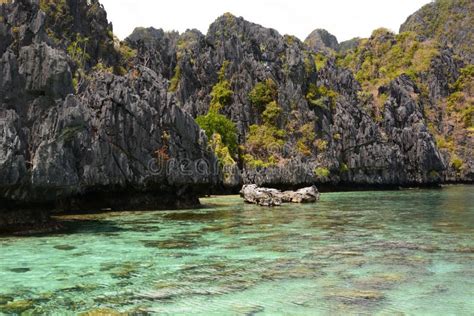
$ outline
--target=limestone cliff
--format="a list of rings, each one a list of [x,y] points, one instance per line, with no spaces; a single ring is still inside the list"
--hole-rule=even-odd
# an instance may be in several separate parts
[[[440,45],[424,47],[415,38],[409,63],[421,66],[413,68],[395,65],[393,73],[378,77],[374,70],[363,77],[366,65],[366,56],[371,56],[379,43],[394,50],[398,49],[395,35],[383,30],[374,33],[373,38],[356,42],[349,50],[334,57],[334,50],[327,55],[327,44],[320,50],[315,47],[309,47],[295,38],[244,20],[227,13],[214,22],[206,35],[194,30],[179,35],[152,29],[137,29],[126,41],[139,50],[139,62],[147,61],[150,67],[168,77],[181,107],[195,117],[205,114],[212,109],[213,95],[225,80],[230,97],[219,111],[237,125],[240,150],[234,157],[242,172],[241,182],[234,176],[230,185],[238,185],[242,182],[278,186],[298,186],[315,182],[349,185],[419,185],[439,183],[445,181],[473,181],[473,168],[471,151],[472,137],[467,126],[458,126],[462,130],[464,143],[457,154],[463,165],[453,165],[452,154],[446,153],[435,130],[430,113],[435,111],[437,94],[447,97],[450,93],[448,86],[454,84],[466,63],[457,60],[451,50]],[[399,41],[403,46],[412,40],[411,35],[401,34]],[[263,90],[261,105],[253,99]],[[156,39],[150,42],[151,34],[157,34]],[[273,113],[274,117],[269,122],[268,113]],[[142,38],[149,38],[145,46]],[[271,96],[265,99],[265,90]],[[375,69],[380,66],[370,65]]]
[[[167,80],[152,70],[140,65],[119,65],[124,48],[110,38],[105,10],[95,1],[62,1],[56,2],[19,0],[14,3],[0,6],[0,144],[0,228],[13,224],[18,225],[34,222],[40,216],[30,216],[30,209],[37,211],[44,209],[72,210],[123,209],[151,209],[197,205],[197,194],[218,183],[219,173],[215,170],[216,158],[208,149],[205,135],[190,116],[177,106],[175,97],[167,91]],[[78,24],[70,24],[71,31],[63,32],[64,26],[58,20],[46,15],[45,10],[62,14]],[[123,67],[118,75],[113,68]]]

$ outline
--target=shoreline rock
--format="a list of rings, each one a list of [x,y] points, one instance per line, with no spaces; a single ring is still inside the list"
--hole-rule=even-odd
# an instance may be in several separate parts
[[[320,200],[320,195],[316,187],[314,186],[304,188],[294,191],[281,191],[276,189],[260,187],[254,184],[250,185],[244,185],[240,193],[242,198],[248,203],[271,207],[275,206],[279,206],[285,203],[314,203]]]
[[[64,229],[62,224],[54,218],[55,215],[86,214],[97,214],[109,212],[134,211],[156,211],[173,209],[182,209],[199,208],[201,205],[198,197],[200,194],[195,190],[182,190],[174,189],[175,193],[170,190],[166,192],[162,191],[138,192],[127,191],[107,192],[100,193],[94,192],[87,194],[79,195],[57,200],[53,202],[47,203],[28,204],[20,202],[4,200],[0,199],[0,236],[5,235],[31,235],[47,233],[52,233]]]

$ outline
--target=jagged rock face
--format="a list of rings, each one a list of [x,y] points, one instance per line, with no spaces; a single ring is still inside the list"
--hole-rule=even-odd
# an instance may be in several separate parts
[[[249,93],[256,84],[270,78],[276,82],[278,87],[278,104],[283,110],[276,127],[287,131],[286,144],[279,154],[283,157],[277,165],[265,168],[242,167],[242,182],[270,186],[298,186],[320,182],[355,184],[376,184],[399,185],[432,183],[440,180],[432,177],[433,172],[442,173],[446,165],[436,146],[433,138],[427,130],[422,106],[416,99],[415,86],[406,78],[401,78],[386,87],[389,98],[385,106],[385,121],[377,121],[370,115],[370,111],[358,95],[361,88],[350,71],[338,67],[330,57],[325,66],[317,70],[307,68],[307,64],[314,64],[312,50],[295,38],[280,35],[275,31],[226,14],[210,26],[208,34],[204,36],[195,30],[181,35],[176,44],[176,66],[181,70],[176,94],[181,106],[194,116],[208,112],[212,86],[218,81],[217,74],[225,61],[229,62],[225,75],[231,84],[233,92],[232,102],[221,111],[238,126],[240,143],[245,144],[250,124],[261,124],[260,115],[249,102]],[[310,105],[306,97],[311,84],[328,87],[338,95],[334,106],[316,107]],[[323,150],[312,144],[310,154],[302,154],[297,149],[297,143],[303,136],[296,131],[307,123],[311,126],[318,140],[326,144]],[[169,59],[169,45],[164,54],[161,49],[151,48],[147,55],[158,55],[157,59]],[[315,172],[318,168],[327,169],[331,175]],[[129,40],[132,45],[138,41],[136,32]],[[166,77],[166,70],[158,67],[155,71],[161,71]],[[166,37],[160,31],[160,38]]]
[[[45,16],[36,5],[24,0],[1,6],[0,35],[7,42],[1,41],[0,74],[0,227],[10,224],[21,225],[21,209],[57,208],[66,210],[111,208],[116,209],[154,209],[196,205],[198,192],[209,190],[210,186],[219,183],[220,176],[214,154],[208,150],[206,137],[191,117],[177,106],[174,96],[167,92],[167,81],[148,67],[138,66],[122,77],[101,71],[89,73],[79,92],[74,93],[71,70],[73,62],[60,44],[56,46],[46,33]],[[29,224],[36,218],[44,219],[43,213],[37,216],[26,210],[23,223]],[[71,8],[80,13],[87,1],[70,1]],[[18,218],[13,218],[9,209],[18,210]],[[96,20],[92,17],[92,24],[103,24],[103,19]],[[21,23],[20,30],[15,29]]]
[[[308,35],[304,42],[312,52],[318,53],[322,53],[327,55],[331,55],[337,52],[344,54],[348,51],[356,48],[360,44],[361,39],[357,37],[349,40],[344,41],[339,43],[337,38],[326,30],[324,29],[316,29]]]
[[[444,45],[448,46],[452,46],[455,52],[470,63],[474,63],[474,34],[473,30],[474,20],[474,2],[471,0],[438,0],[426,5],[407,19],[405,23],[401,25],[400,32],[413,31],[429,39],[435,39]]]
[[[455,56],[453,49],[443,49],[438,56],[433,59],[428,73],[423,74],[423,81],[427,83],[429,92],[429,96],[431,103],[435,103],[440,100],[449,96],[452,92],[450,87],[456,80],[459,76],[459,72],[465,64]]]
[[[304,42],[312,51],[317,52],[323,52],[327,53],[333,51],[339,51],[339,44],[337,38],[333,35],[327,31],[323,29],[316,29],[308,35]]]
[[[416,88],[407,76],[396,79],[379,93],[386,93],[388,98],[384,106],[385,110],[383,122],[377,122],[360,106],[357,98],[347,99],[336,106],[332,124],[329,128],[334,135],[340,135],[340,139],[333,142],[326,159],[329,165],[330,161],[338,161],[347,165],[347,170],[340,173],[340,181],[348,183],[389,185],[404,184],[421,184],[436,181],[436,179],[431,179],[430,172],[443,170],[445,165],[435,145],[434,139],[427,129],[421,104],[412,99]],[[336,69],[328,70],[328,73],[337,73]],[[343,81],[338,78],[337,82]]]
[[[59,98],[63,98],[67,95],[73,92],[72,79],[70,70],[67,58],[64,53],[51,47],[44,43],[39,44],[34,44],[20,48],[18,63],[19,61],[19,67],[18,72],[25,80],[25,88],[28,93],[33,94],[44,94],[54,99]]]
[[[444,47],[434,40],[426,41],[414,32],[407,32],[396,35],[385,29],[377,29],[369,39],[365,40],[354,50],[345,54],[339,62],[353,70],[361,82],[365,94],[372,94],[372,104],[375,110],[380,111],[382,106],[386,107],[383,99],[388,97],[386,88],[390,85],[389,80],[396,80],[402,74],[409,74],[411,79],[403,83],[411,98],[421,105],[420,110],[424,119],[423,123],[436,141],[437,150],[441,153],[446,167],[442,172],[432,169],[430,178],[453,182],[460,181],[472,181],[473,167],[472,150],[474,143],[472,131],[473,96],[472,81],[474,74],[473,68],[457,56],[452,48]],[[381,113],[380,118],[386,118],[385,113]],[[400,55],[404,58],[405,62],[401,63]],[[408,87],[410,81],[413,88]]]
[[[431,68],[428,73],[424,74],[424,80],[429,88],[429,99],[426,106],[427,117],[440,136],[452,143],[448,148],[441,148],[441,153],[447,165],[447,169],[443,176],[445,181],[453,182],[460,181],[472,181],[474,178],[474,133],[468,127],[474,125],[474,91],[472,78],[466,79],[471,83],[467,83],[462,95],[461,100],[458,104],[450,105],[451,101],[459,92],[452,88],[460,77],[460,73],[466,68],[466,63],[457,57],[453,49],[449,48],[442,51],[440,55],[433,59]],[[460,121],[458,112],[466,112],[471,116],[466,116],[465,122]],[[452,163],[457,158],[462,161],[462,168],[455,168]]]
[[[241,136],[244,137],[249,125],[258,122],[258,117],[248,102],[248,94],[257,82],[270,78],[288,87],[279,94],[280,103],[289,109],[291,98],[298,93],[301,99],[302,91],[307,88],[303,86],[307,81],[303,60],[304,56],[303,44],[294,37],[282,37],[274,30],[265,28],[227,14],[211,25],[206,36],[195,30],[189,31],[181,35],[174,48],[177,62],[172,68],[179,66],[181,74],[180,80],[176,95],[183,108],[194,116],[207,113],[209,107],[211,87],[218,81],[218,72],[225,61],[231,61],[226,73],[226,78],[230,79],[234,93],[232,100],[232,105],[224,109],[225,113],[237,123]],[[157,59],[165,60],[168,53],[164,53],[161,49],[153,48],[149,55],[158,55]],[[138,42],[134,34],[126,40],[133,46]],[[158,72],[166,74],[167,68],[158,67],[152,68]],[[294,100],[302,103],[302,100]]]
[[[176,66],[177,59],[176,52],[176,48],[178,44],[179,37],[179,33],[175,32],[165,32],[162,30],[151,28],[136,28],[130,36],[126,40],[129,45],[135,47],[139,50],[138,54],[139,62],[147,67],[155,70],[159,73],[163,74],[168,78],[172,77]]]
[[[423,113],[422,105],[411,97],[418,93],[417,88],[408,76],[403,75],[390,83],[387,88],[388,100],[385,105],[384,122],[384,126],[385,132],[395,145],[399,147],[401,151],[406,153],[404,157],[396,157],[392,148],[392,157],[397,159],[391,162],[391,166],[390,170],[395,170],[395,166],[407,170],[408,175],[420,183],[424,183],[428,181],[436,181],[436,179],[430,179],[429,172],[434,171],[444,170],[446,165],[436,147],[434,138],[429,132],[427,128]],[[395,172],[394,176],[400,177],[401,175]]]
[[[338,51],[338,52],[343,53],[343,54],[351,50],[356,48],[359,44],[361,39],[357,37],[340,43],[339,42]]]
[[[207,173],[200,174],[193,164],[186,166],[188,172],[182,172],[180,165],[170,166],[169,170],[160,170],[155,160],[160,149],[166,148],[166,155],[170,158],[177,158],[177,163],[186,159],[193,163],[200,159],[213,164],[213,155],[203,150],[206,141],[204,136],[191,117],[176,107],[173,99],[167,93],[160,78],[152,71],[146,68],[137,68],[136,72],[122,78],[108,74],[98,75],[91,80],[84,92],[75,97],[71,95],[54,111],[50,111],[42,124],[38,128],[38,132],[45,138],[39,144],[32,161],[31,178],[33,189],[46,188],[57,196],[77,195],[95,188],[106,192],[110,190],[148,192],[172,191],[179,188],[185,192],[187,187],[200,186],[216,181]]]
[[[45,13],[45,28],[53,44],[65,49],[69,47],[79,40],[79,37],[87,41],[81,47],[89,57],[84,62],[84,67],[88,68],[94,66],[96,63],[101,62],[107,65],[114,65],[118,64],[120,58],[117,52],[114,48],[115,44],[112,30],[112,26],[107,19],[107,14],[105,10],[98,0],[39,0],[40,6]]]

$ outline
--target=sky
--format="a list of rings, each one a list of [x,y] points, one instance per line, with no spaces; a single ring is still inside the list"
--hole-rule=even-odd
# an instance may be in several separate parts
[[[337,37],[340,42],[356,37],[369,37],[373,30],[380,27],[385,27],[393,31],[398,32],[399,27],[406,19],[410,15],[427,3],[431,0],[165,0],[100,0],[108,13],[108,18],[113,24],[115,33],[121,40],[131,34],[134,28],[139,26],[161,28],[167,31],[176,30],[180,32],[195,28],[206,34],[209,26],[216,18],[227,12],[243,17],[247,20],[264,26],[276,29],[282,35],[287,34],[296,36],[303,41],[312,30],[319,28],[324,28]]]

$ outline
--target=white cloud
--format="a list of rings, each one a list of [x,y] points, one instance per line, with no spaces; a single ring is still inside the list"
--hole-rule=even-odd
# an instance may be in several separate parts
[[[174,0],[170,1],[148,0],[101,0],[107,10],[109,20],[113,22],[115,33],[122,39],[129,35],[136,26],[162,28],[166,30],[177,30],[182,32],[190,28],[196,28],[206,34],[209,25],[219,16],[226,12],[230,12],[238,16],[242,16],[247,20],[278,30],[282,34],[292,34],[303,40],[314,28],[324,28],[338,37],[340,41],[350,39],[357,36],[362,37],[368,37],[375,28],[386,27],[397,32],[400,25],[407,17],[425,4],[431,1],[427,0],[282,0]]]

